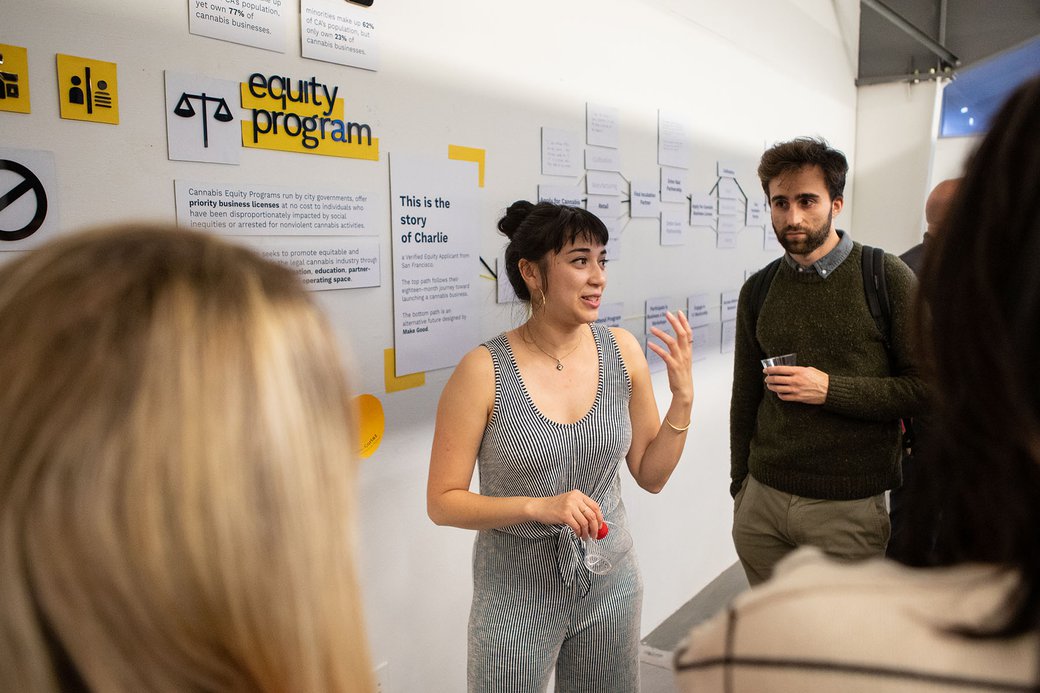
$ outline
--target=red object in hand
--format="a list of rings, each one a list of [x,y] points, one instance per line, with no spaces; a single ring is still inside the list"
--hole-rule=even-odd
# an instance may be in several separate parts
[[[609,531],[608,525],[604,522],[600,524],[597,534],[597,540],[601,540],[605,538]]]

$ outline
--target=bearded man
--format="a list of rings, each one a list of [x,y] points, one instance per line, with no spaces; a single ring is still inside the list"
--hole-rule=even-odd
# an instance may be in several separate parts
[[[748,279],[739,296],[731,410],[731,494],[734,498],[733,538],[738,555],[752,586],[769,578],[777,561],[800,545],[811,544],[838,558],[854,560],[884,555],[891,531],[884,492],[900,484],[901,435],[899,419],[915,415],[926,389],[914,363],[910,328],[915,277],[908,267],[894,255],[884,254],[884,276],[890,308],[890,334],[882,334],[867,305],[861,260],[864,248],[834,226],[834,218],[840,214],[848,165],[845,156],[821,139],[800,138],[775,145],[764,153],[757,171],[769,202],[774,232],[786,252],[759,307],[752,292],[757,274]],[[763,366],[760,359],[794,353],[798,365]]]

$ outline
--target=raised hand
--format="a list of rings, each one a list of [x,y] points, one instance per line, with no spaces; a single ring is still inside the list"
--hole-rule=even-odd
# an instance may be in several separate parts
[[[648,347],[666,363],[670,389],[674,396],[692,399],[692,330],[684,313],[680,311],[674,314],[667,310],[666,317],[674,332],[674,336],[656,327],[651,327],[651,333],[665,344],[667,350],[652,341],[647,342]]]

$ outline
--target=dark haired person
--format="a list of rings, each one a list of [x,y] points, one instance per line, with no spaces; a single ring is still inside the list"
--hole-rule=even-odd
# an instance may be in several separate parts
[[[926,249],[941,231],[942,224],[944,223],[960,182],[959,178],[943,180],[934,187],[926,200],[925,209],[926,230],[921,242],[917,244],[900,255],[900,259],[912,269],[918,276],[922,269]]]
[[[897,691],[1040,691],[1040,367],[1040,175],[1040,79],[1033,79],[1017,89],[995,118],[989,132],[971,158],[941,234],[930,242],[922,275],[917,324],[935,397],[930,410],[942,435],[930,439],[908,499],[909,527],[943,513],[938,533],[916,532],[907,546],[909,567],[885,559],[844,566],[806,548],[784,560],[772,581],[737,598],[725,612],[694,630],[676,660],[681,691],[893,693]]]
[[[892,489],[889,499],[891,526],[891,540],[888,547],[887,555],[898,560],[902,555],[902,547],[907,534],[912,531],[923,531],[923,528],[907,528],[905,500],[906,491],[914,482],[917,467],[916,460],[926,444],[930,434],[926,412],[912,421],[913,450],[902,458],[902,485]],[[959,178],[942,180],[932,190],[926,200],[925,207],[926,230],[921,242],[901,254],[900,258],[918,277],[922,271],[925,255],[941,232],[960,182]],[[931,519],[932,524],[940,520],[937,515]]]
[[[884,255],[884,269],[891,314],[890,335],[883,335],[868,310],[861,262],[862,246],[834,227],[834,219],[842,210],[847,163],[843,154],[817,139],[801,138],[775,145],[763,154],[758,173],[770,206],[773,229],[786,252],[757,315],[751,299],[756,277],[749,278],[739,296],[731,413],[731,494],[735,497],[733,540],[750,584],[763,583],[781,558],[802,544],[812,544],[837,557],[855,560],[884,554],[891,530],[883,492],[899,484],[901,449],[900,418],[915,414],[925,388],[911,357],[909,313],[915,279],[909,269],[893,255]],[[796,353],[798,365],[762,368],[761,358]]]
[[[633,553],[606,575],[593,574],[583,565],[584,539],[596,536],[602,521],[623,528],[628,523],[620,494],[619,468],[623,459],[639,486],[653,493],[660,491],[676,466],[684,446],[692,410],[691,331],[683,313],[666,315],[675,334],[651,330],[668,348],[649,343],[666,364],[672,398],[663,423],[659,416],[646,360],[637,340],[628,331],[594,324],[606,283],[606,228],[592,213],[579,208],[517,201],[497,225],[510,240],[505,255],[506,271],[517,296],[531,304],[527,322],[479,346],[464,357],[443,390],[438,410],[428,481],[428,513],[437,524],[479,530],[474,549],[474,592],[469,629],[468,686],[471,692],[544,690],[555,667],[557,691],[638,691],[637,667],[642,583]],[[480,492],[470,492],[475,462],[479,462]]]

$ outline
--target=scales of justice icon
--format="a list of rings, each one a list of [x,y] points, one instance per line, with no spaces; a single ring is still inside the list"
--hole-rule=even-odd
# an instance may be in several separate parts
[[[191,102],[192,98],[201,102],[202,115],[203,137],[204,147],[208,148],[208,122],[207,103],[213,103],[218,104],[212,117],[219,122],[231,122],[234,118],[226,101],[223,97],[208,96],[205,92],[198,94],[190,94],[184,91],[174,109],[174,113],[180,117],[189,118],[196,116],[196,111]]]

